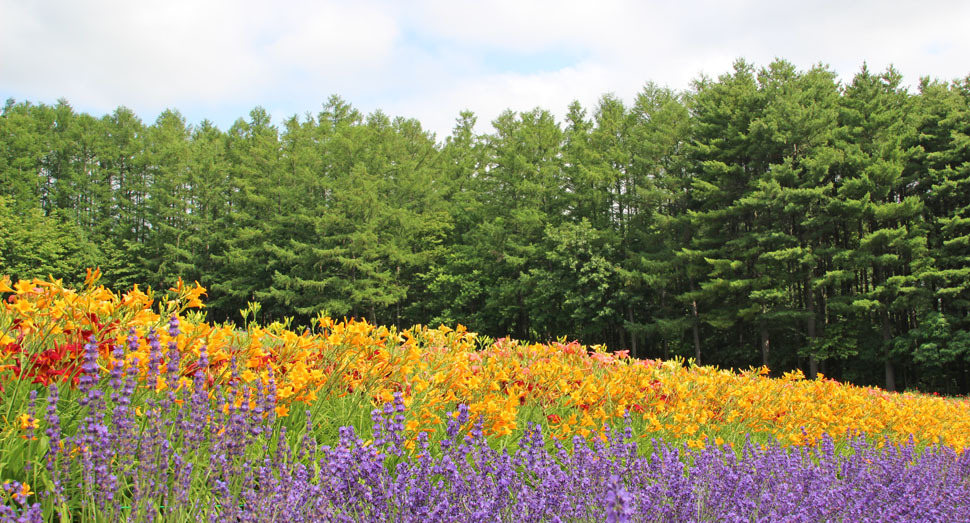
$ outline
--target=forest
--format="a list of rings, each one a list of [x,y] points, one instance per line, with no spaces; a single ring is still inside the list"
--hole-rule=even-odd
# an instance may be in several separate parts
[[[630,352],[636,358],[683,358],[730,369],[765,365],[777,374],[794,369],[860,384],[952,394],[970,394],[970,76],[953,82],[923,78],[910,89],[895,69],[875,73],[864,66],[845,83],[824,64],[804,71],[781,59],[762,67],[740,60],[716,79],[702,75],[685,91],[647,83],[630,104],[608,93],[592,108],[573,102],[561,122],[546,108],[501,114],[482,135],[473,112],[461,112],[450,135],[441,140],[413,119],[361,112],[334,95],[319,110],[275,124],[259,106],[224,131],[208,121],[192,124],[172,108],[148,125],[124,106],[103,117],[76,112],[65,99],[53,105],[8,99],[0,115],[0,275],[83,281],[86,267],[100,267],[111,287],[169,287],[180,277],[208,288],[207,319],[240,322],[240,310],[298,327],[323,314],[394,326],[461,324],[485,336],[545,341],[563,338]]]

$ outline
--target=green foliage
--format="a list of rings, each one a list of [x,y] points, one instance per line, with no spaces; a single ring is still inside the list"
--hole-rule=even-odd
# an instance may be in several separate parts
[[[740,59],[726,75],[699,78],[687,92],[647,84],[630,104],[609,94],[588,110],[574,101],[560,123],[545,109],[500,114],[487,132],[478,132],[474,113],[461,112],[451,135],[438,142],[414,120],[360,112],[339,97],[331,97],[318,112],[275,124],[261,107],[223,132],[207,121],[194,126],[172,109],[147,126],[125,107],[100,118],[78,113],[64,100],[48,105],[8,101],[0,114],[0,274],[78,279],[86,266],[102,266],[109,284],[169,286],[178,276],[209,288],[209,319],[231,322],[250,301],[262,303],[257,322],[288,318],[307,325],[322,311],[388,324],[461,323],[484,335],[552,340],[563,336],[630,350],[636,357],[683,357],[724,366],[768,365],[776,372],[798,367],[861,383],[970,392],[966,334],[970,328],[970,79],[948,82],[923,79],[916,94],[907,91],[897,70],[874,73],[865,66],[844,86],[825,65],[802,70],[782,59],[759,68]]]
[[[40,209],[34,208],[19,214],[15,212],[9,198],[0,196],[0,274],[11,275],[14,279],[46,278],[51,275],[62,278],[71,283],[83,281],[84,268],[100,266],[103,260],[103,253],[88,236],[86,231],[61,214],[45,217]]]

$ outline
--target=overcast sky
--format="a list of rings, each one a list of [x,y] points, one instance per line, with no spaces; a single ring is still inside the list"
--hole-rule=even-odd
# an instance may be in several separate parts
[[[51,104],[65,97],[77,111],[101,116],[124,104],[149,124],[166,108],[178,109],[192,125],[208,118],[224,130],[259,104],[272,114],[276,123],[293,114],[317,113],[330,94],[337,94],[365,113],[380,109],[391,116],[415,117],[444,140],[462,109],[474,111],[482,133],[503,109],[526,110],[539,106],[562,116],[571,100],[578,100],[590,109],[605,92],[630,101],[647,81],[683,90],[703,72],[713,77],[728,71],[739,56],[763,67],[776,57],[785,58],[803,70],[821,61],[848,81],[864,62],[878,72],[893,64],[911,87],[923,76],[949,80],[970,75],[970,0],[877,1],[855,0],[786,2],[781,0],[641,1],[498,0],[348,1],[152,0],[0,0],[0,98]]]

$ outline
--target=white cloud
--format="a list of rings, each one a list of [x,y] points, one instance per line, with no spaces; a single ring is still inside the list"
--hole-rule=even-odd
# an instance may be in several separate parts
[[[352,90],[354,83],[345,80],[382,64],[390,55],[396,33],[395,22],[373,4],[318,3],[309,1],[289,4],[287,10],[266,2],[172,0],[165,2],[51,2],[2,2],[5,22],[0,22],[3,89],[11,88],[48,99],[63,96],[106,111],[122,103],[155,111],[184,104],[261,103],[260,96],[277,96],[286,91],[305,89],[307,85],[327,79]]]
[[[386,67],[399,32],[396,21],[378,5],[363,2],[343,4],[307,1],[303,3],[304,9],[286,11],[271,32],[276,38],[268,47],[268,57],[271,62],[281,69],[296,69],[305,71],[318,78],[336,77]]]
[[[392,109],[394,113],[408,114],[419,119],[425,127],[436,132],[439,139],[443,139],[453,127],[456,119],[462,110],[472,110],[478,118],[477,131],[482,132],[490,131],[490,122],[505,110],[528,111],[538,107],[549,110],[558,115],[564,115],[568,105],[574,100],[578,100],[589,108],[616,83],[611,72],[596,64],[584,63],[556,71],[531,74],[498,74],[472,77],[454,85],[442,86],[427,95],[402,100]]]
[[[46,2],[20,3],[29,7],[19,12],[15,23],[5,22],[3,28],[4,78],[25,90],[45,96],[80,97],[95,105],[146,104],[167,106],[190,97],[204,99],[244,90],[261,77],[258,63],[250,63],[250,49],[237,47],[247,29],[242,20],[224,5],[174,1],[166,3],[141,4],[134,2]]]
[[[297,0],[272,3],[254,0],[171,0],[164,2],[93,0],[0,0],[0,95],[48,103],[64,96],[81,110],[102,114],[126,104],[149,121],[166,106],[181,109],[192,123],[208,117],[224,128],[258,104],[270,108],[274,115],[315,113],[330,94],[338,94],[364,111],[380,108],[389,114],[417,117],[441,139],[448,134],[459,111],[466,108],[478,113],[481,131],[504,109],[527,110],[539,105],[561,116],[573,98],[590,108],[601,95],[611,91],[629,102],[646,81],[683,89],[702,72],[714,77],[729,70],[734,59],[742,56],[761,66],[780,56],[805,69],[818,62],[828,63],[847,81],[866,60],[874,71],[893,63],[913,86],[922,74],[949,79],[969,74],[970,40],[963,35],[970,16],[970,3],[957,0],[926,1],[920,4],[889,0],[825,1],[793,3],[758,0],[672,2],[625,0],[582,1],[574,0],[419,0],[404,3],[387,0]]]
[[[524,48],[533,49],[554,48],[564,46],[587,46],[609,41],[601,38],[610,27],[621,28],[629,19],[629,11],[624,15],[624,8],[636,8],[636,3],[629,2],[605,1],[595,3],[571,0],[536,0],[532,1],[500,0],[487,2],[436,0],[417,1],[410,18],[427,33],[449,40],[468,44],[515,50]]]

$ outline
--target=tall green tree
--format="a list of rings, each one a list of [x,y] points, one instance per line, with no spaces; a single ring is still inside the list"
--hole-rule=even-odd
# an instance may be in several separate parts
[[[490,285],[478,246],[472,240],[472,234],[478,228],[484,202],[481,196],[482,177],[486,162],[484,137],[475,133],[477,119],[471,111],[462,111],[456,121],[453,130],[441,149],[436,182],[442,186],[441,197],[451,227],[442,244],[443,251],[439,262],[418,275],[424,297],[422,305],[412,303],[412,309],[423,308],[422,321],[452,325],[460,323],[484,330],[485,324],[482,315],[486,293]]]
[[[279,217],[283,202],[275,196],[285,193],[285,187],[279,187],[280,145],[278,129],[272,124],[269,114],[258,106],[251,111],[249,120],[238,119],[228,132],[226,140],[226,157],[230,165],[229,176],[228,222],[235,233],[227,238],[224,251],[212,257],[222,277],[221,281],[213,284],[213,306],[225,311],[236,311],[246,308],[248,301],[257,301],[257,293],[266,287],[271,280],[270,265],[270,253],[264,245],[271,234],[274,217]],[[287,311],[274,302],[263,306],[263,315],[282,317]]]
[[[35,106],[27,102],[17,103],[12,99],[8,99],[0,116],[0,195],[12,198],[7,204],[19,211],[39,207],[42,160],[48,151],[47,147],[48,133],[52,116],[49,108],[42,106]]]
[[[106,281],[118,288],[128,288],[134,284],[147,285],[143,261],[151,228],[149,193],[151,182],[147,167],[146,126],[129,108],[121,107],[101,118],[98,158],[102,186],[110,189],[110,197],[101,211],[107,236],[103,245],[106,255],[104,271]]]
[[[851,300],[849,313],[861,314],[864,321],[858,323],[857,333],[864,338],[881,340],[879,344],[863,343],[862,348],[880,355],[883,360],[885,387],[890,390],[896,389],[896,362],[903,355],[893,351],[893,337],[905,332],[915,309],[928,304],[929,295],[919,284],[921,273],[929,269],[925,229],[922,217],[922,201],[913,191],[913,180],[904,170],[908,154],[905,145],[914,133],[911,97],[901,85],[901,75],[891,68],[881,75],[872,74],[864,66],[844,92],[840,119],[846,131],[845,158],[838,194],[845,205],[844,235],[848,243],[847,250],[835,257],[840,269],[854,272],[854,281],[846,288]],[[877,326],[875,332],[867,332],[867,325]]]
[[[226,135],[210,122],[205,120],[192,130],[187,168],[187,207],[191,233],[181,238],[179,246],[187,251],[191,266],[182,268],[185,279],[198,280],[207,288],[222,280],[222,276],[218,271],[217,256],[224,252],[232,233],[229,203],[233,189],[226,149]]]
[[[177,111],[165,110],[147,131],[145,171],[149,184],[147,204],[151,229],[150,239],[146,242],[143,259],[144,281],[157,286],[170,285],[180,276],[190,280],[198,278],[195,268],[195,260],[188,246],[188,238],[198,233],[192,228],[195,215],[189,207],[192,187],[189,177],[189,168],[191,149],[191,129],[187,126],[184,118]]]
[[[839,94],[834,73],[819,65],[801,73],[789,62],[777,60],[759,73],[759,90],[764,100],[764,112],[750,124],[751,137],[766,168],[739,204],[746,207],[752,219],[746,239],[750,284],[746,314],[757,327],[762,355],[762,364],[769,365],[770,338],[777,336],[789,350],[779,355],[783,366],[797,365],[799,355],[808,356],[810,377],[818,371],[819,319],[819,295],[815,283],[822,273],[818,251],[824,250],[827,215],[825,207],[834,194],[828,179],[838,154],[834,146]]]
[[[543,263],[542,241],[547,226],[560,223],[565,201],[561,197],[561,163],[559,153],[563,133],[549,111],[537,109],[522,113],[504,112],[493,123],[495,132],[487,137],[485,142],[486,160],[480,175],[479,187],[482,204],[475,229],[470,233],[487,286],[481,317],[491,334],[511,333],[522,338],[536,338],[537,326],[532,323],[528,300],[531,290],[529,273]]]
[[[916,108],[916,132],[912,137],[913,152],[906,170],[923,205],[928,253],[934,265],[923,274],[922,280],[933,292],[932,306],[923,308],[907,335],[896,339],[895,343],[899,350],[910,353],[917,363],[925,366],[929,372],[919,377],[920,385],[943,389],[948,392],[970,389],[970,77],[949,84],[925,79],[921,82]]]
[[[623,256],[623,266],[628,271],[625,327],[630,333],[630,346],[635,356],[647,356],[647,350],[638,350],[640,341],[650,345],[650,353],[668,358],[675,354],[692,355],[699,364],[699,337],[694,344],[693,334],[700,335],[693,327],[692,304],[678,301],[677,297],[689,284],[689,276],[678,251],[690,242],[691,232],[687,208],[690,183],[685,154],[690,124],[687,95],[648,83],[638,95],[631,110],[628,130],[631,155],[631,169],[640,181],[634,194],[636,205],[640,210],[631,227],[634,240]],[[689,351],[685,336],[689,330],[693,347]]]
[[[764,173],[766,166],[750,136],[752,122],[763,112],[764,99],[759,93],[754,67],[742,59],[735,63],[733,72],[719,77],[716,81],[703,77],[694,84],[690,146],[687,153],[694,172],[691,178],[688,208],[693,234],[688,245],[684,246],[680,254],[689,276],[688,287],[677,298],[692,305],[694,340],[704,339],[705,335],[699,332],[703,324],[719,332],[718,339],[738,339],[737,343],[719,347],[711,347],[705,361],[754,361],[745,355],[744,347],[753,337],[744,323],[741,311],[749,311],[750,280],[744,277],[746,270],[744,258],[748,247],[745,243],[753,217],[749,208],[737,204]],[[698,341],[694,351],[699,360],[702,350]],[[734,355],[727,351],[733,345]]]

